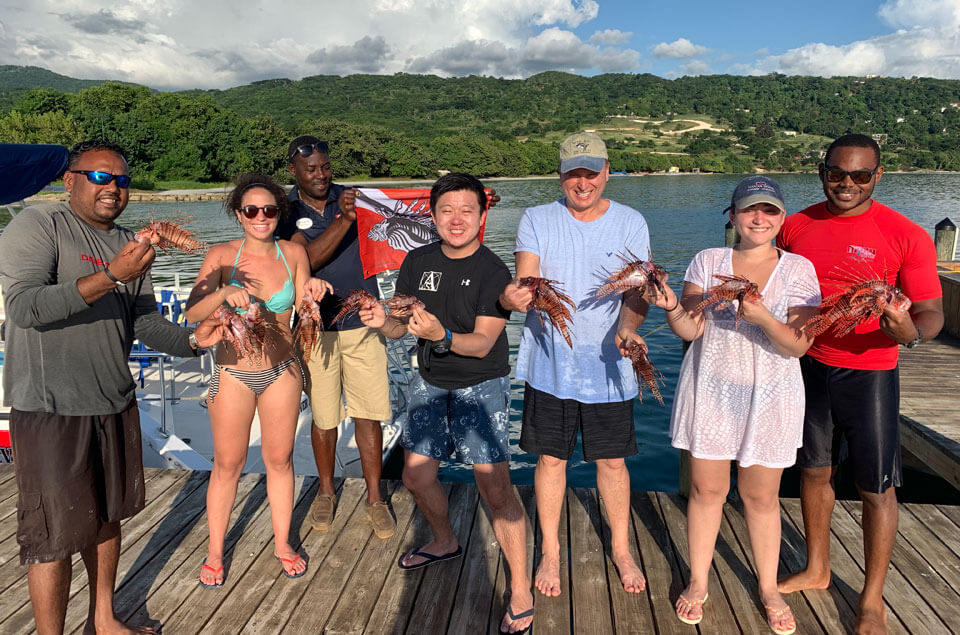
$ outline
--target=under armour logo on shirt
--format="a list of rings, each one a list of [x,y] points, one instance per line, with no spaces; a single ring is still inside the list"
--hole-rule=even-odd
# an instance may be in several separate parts
[[[439,283],[442,273],[442,272],[426,271],[422,274],[418,289],[421,291],[438,291]]]
[[[470,279],[462,279],[461,282],[461,286],[469,286],[471,281]]]

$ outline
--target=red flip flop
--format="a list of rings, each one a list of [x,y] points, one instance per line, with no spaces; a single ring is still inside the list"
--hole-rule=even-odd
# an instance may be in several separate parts
[[[211,572],[215,576],[219,575],[223,570],[223,565],[217,568],[212,567],[206,564],[206,558],[204,558],[201,565],[201,569]],[[202,579],[198,579],[198,582],[201,587],[211,589],[221,587],[223,583],[222,579],[219,583],[209,584],[204,583]]]

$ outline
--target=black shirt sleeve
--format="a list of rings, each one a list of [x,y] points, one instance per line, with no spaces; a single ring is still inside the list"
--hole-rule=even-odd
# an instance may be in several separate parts
[[[492,251],[489,258],[484,258],[482,278],[483,283],[477,303],[477,315],[496,317],[509,320],[511,312],[506,310],[499,304],[499,297],[501,293],[512,278],[509,270]]]

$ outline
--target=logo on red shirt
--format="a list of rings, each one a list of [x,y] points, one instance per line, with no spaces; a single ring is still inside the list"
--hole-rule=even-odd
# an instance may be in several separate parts
[[[874,248],[864,247],[856,245],[847,245],[847,253],[853,255],[856,259],[863,260],[874,260],[876,257],[876,251]]]

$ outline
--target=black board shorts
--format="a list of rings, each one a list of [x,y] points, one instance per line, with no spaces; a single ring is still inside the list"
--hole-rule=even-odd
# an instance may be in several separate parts
[[[17,541],[20,546],[21,565],[62,560],[98,543],[102,526],[132,516],[144,507],[145,496],[139,415],[135,399],[121,413],[92,416],[64,416],[43,412],[26,412],[10,409],[10,428],[16,480],[18,487],[17,520]]]
[[[574,451],[579,430],[581,435],[584,459],[591,462],[601,459],[625,458],[638,453],[633,418],[633,399],[619,402],[603,403],[585,403],[570,399],[561,399],[525,384],[521,435],[519,443],[520,448],[526,452],[537,455],[546,455],[569,461]]]
[[[901,486],[902,478],[899,426],[899,368],[888,370],[865,370],[834,367],[822,363],[807,355],[799,359],[805,387],[806,404],[802,447],[798,451],[797,466],[810,468],[836,466],[847,458],[857,487],[867,492],[882,493],[892,486]]]

